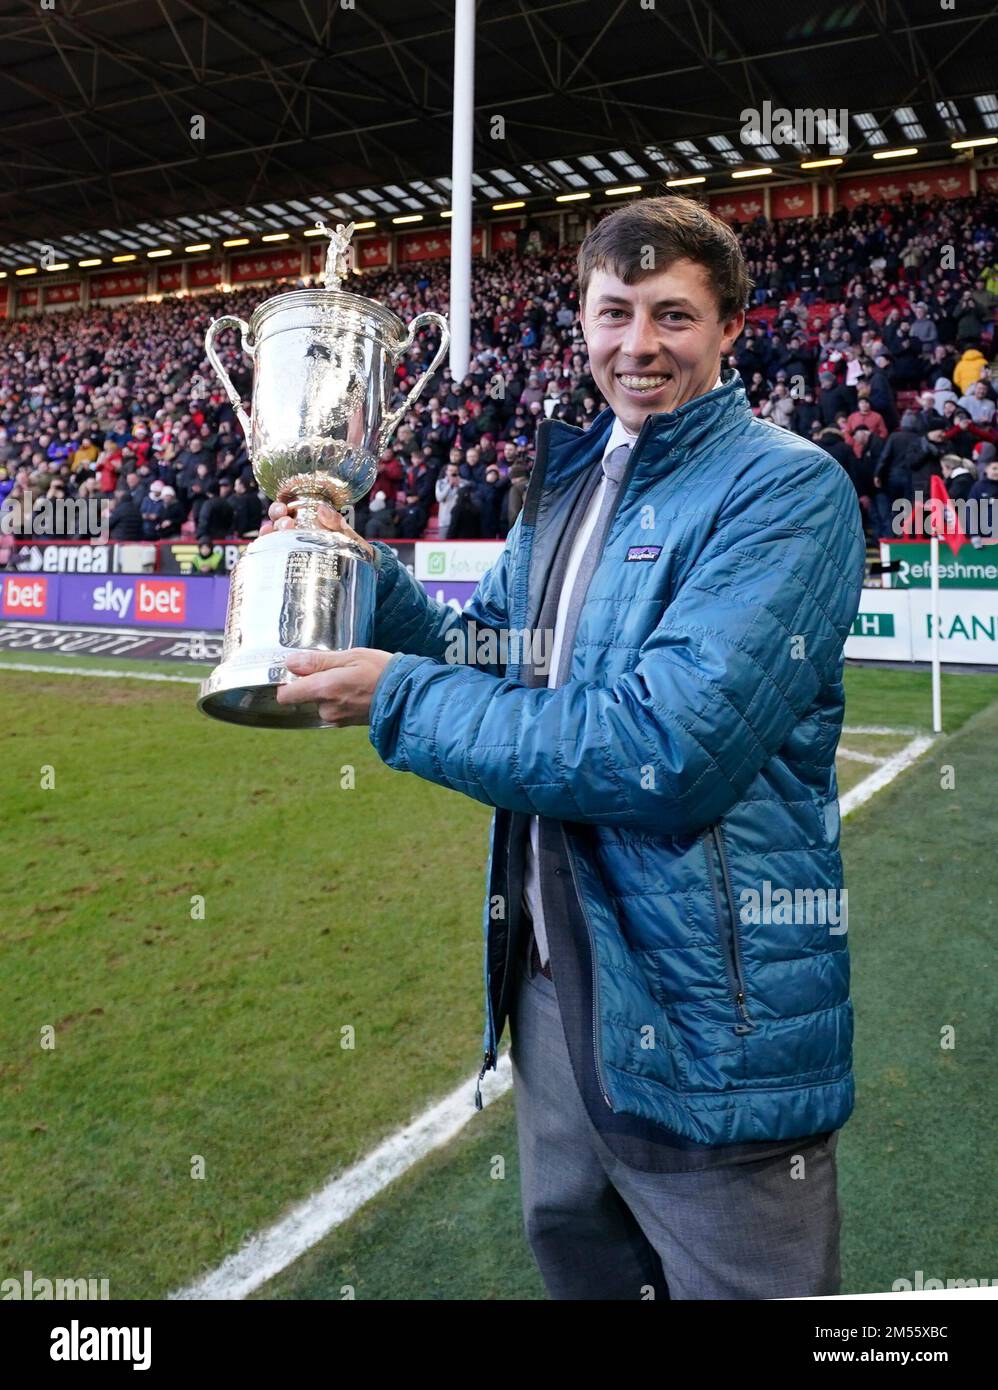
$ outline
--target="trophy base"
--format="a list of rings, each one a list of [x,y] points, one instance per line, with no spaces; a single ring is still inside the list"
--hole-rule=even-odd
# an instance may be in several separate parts
[[[281,660],[273,662],[261,661],[233,668],[220,667],[201,683],[197,704],[203,713],[225,722],[260,728],[302,729],[336,727],[320,719],[317,703],[286,705],[277,702],[277,691],[280,686],[295,680]]]
[[[309,650],[328,652],[373,645],[376,570],[358,545],[337,533],[296,529],[270,532],[252,542],[240,559],[232,577],[221,664],[201,683],[197,703],[201,712],[225,722],[260,728],[308,729],[337,727],[320,717],[317,703],[285,704],[277,702],[277,688],[300,679],[287,670],[286,659],[294,653]]]

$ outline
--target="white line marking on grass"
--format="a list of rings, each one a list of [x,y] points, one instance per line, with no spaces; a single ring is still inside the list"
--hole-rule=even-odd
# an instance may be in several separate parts
[[[837,751],[837,757],[846,760],[880,766],[888,760],[884,757],[879,757],[874,755],[853,750],[840,746]]]
[[[35,663],[8,662],[0,659],[0,671],[10,670],[81,677],[92,677],[117,679],[200,684],[203,678],[150,672],[132,672],[109,669],[80,667],[76,668],[67,668]]]
[[[916,736],[897,753],[890,757],[875,771],[861,781],[840,798],[840,817],[845,818],[886,786],[909,767],[935,743],[935,738],[930,736]]]
[[[916,728],[905,726],[853,725],[842,725],[842,735],[892,735],[913,737],[920,732]]]
[[[171,1297],[175,1299],[241,1300],[294,1261],[425,1156],[452,1140],[475,1114],[473,1096],[477,1073],[381,1144],[375,1150],[294,1209],[269,1230],[255,1236],[216,1269]],[[482,1085],[483,1106],[491,1103],[512,1088],[512,1066],[507,1052],[500,1054],[495,1074],[490,1073]]]
[[[399,1130],[353,1167],[340,1174],[269,1229],[251,1238],[241,1249],[195,1283],[171,1295],[174,1300],[239,1300],[261,1287],[345,1221],[422,1158],[453,1140],[475,1115],[469,1099],[476,1080],[475,1076]],[[937,740],[928,736],[917,736],[840,799],[840,814],[844,818],[883,788],[921,756]],[[490,1104],[512,1088],[512,1066],[507,1052],[500,1054],[497,1070],[483,1081],[483,1104]],[[902,733],[899,729],[857,728],[851,732]]]

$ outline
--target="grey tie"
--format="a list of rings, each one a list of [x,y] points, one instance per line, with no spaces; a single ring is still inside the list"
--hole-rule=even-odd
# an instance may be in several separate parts
[[[579,617],[593,573],[599,560],[616,504],[620,483],[626,471],[631,445],[624,442],[604,457],[602,465],[606,480],[605,490],[595,524],[581,561],[570,596],[560,648],[558,670],[553,684],[561,686],[567,678],[570,667],[574,639]]]
[[[603,497],[593,530],[579,566],[570,596],[562,635],[557,673],[553,682],[555,686],[563,684],[567,678],[570,667],[575,633],[579,617],[592,576],[598,562],[617,500],[620,483],[626,471],[631,445],[624,442],[604,456],[602,466],[606,481]],[[541,963],[546,964],[549,957],[547,935],[540,903],[534,917],[534,931]],[[563,544],[565,551],[571,548],[572,538],[564,537]],[[557,603],[557,594],[550,598],[552,608]]]

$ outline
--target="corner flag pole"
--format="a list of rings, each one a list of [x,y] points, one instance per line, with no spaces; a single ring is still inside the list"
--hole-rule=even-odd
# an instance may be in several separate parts
[[[939,555],[939,536],[933,526],[930,543],[932,645],[931,649],[932,679],[933,733],[942,733],[940,639],[939,596],[940,568]]]
[[[449,365],[453,378],[460,384],[470,367],[472,215],[472,180],[474,123],[475,0],[455,0],[451,204],[451,247],[449,316],[450,334]]]

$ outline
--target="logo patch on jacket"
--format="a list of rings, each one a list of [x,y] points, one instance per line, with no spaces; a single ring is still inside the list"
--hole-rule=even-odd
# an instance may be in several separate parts
[[[641,545],[637,546],[632,546],[628,549],[625,562],[634,561],[653,561],[657,559],[662,550],[662,546],[654,545]]]

